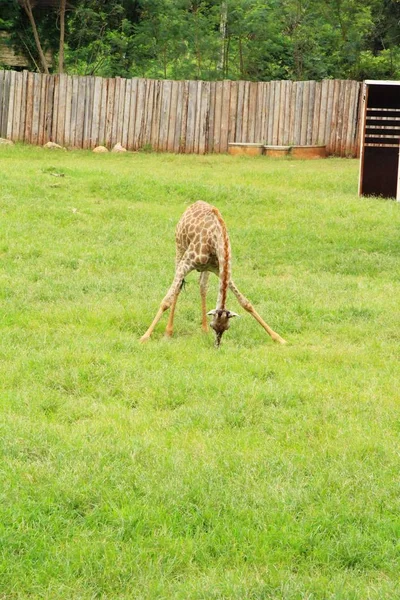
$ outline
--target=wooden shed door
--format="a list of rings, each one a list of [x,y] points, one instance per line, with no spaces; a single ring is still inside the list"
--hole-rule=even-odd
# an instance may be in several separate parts
[[[364,195],[373,195],[400,199],[399,182],[400,118],[400,86],[382,85],[368,85],[366,97],[365,123],[364,127],[361,178],[360,185],[360,192]]]

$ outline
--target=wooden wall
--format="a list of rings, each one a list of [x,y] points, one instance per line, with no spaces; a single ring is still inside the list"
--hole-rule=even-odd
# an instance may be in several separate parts
[[[359,110],[361,83],[344,80],[304,81],[300,82],[282,81],[262,82],[232,81],[207,82],[88,77],[61,75],[46,75],[28,72],[0,71],[0,137],[41,145],[51,140],[69,148],[92,148],[100,144],[109,147],[120,141],[128,150],[135,150],[147,145],[158,151],[189,153],[227,152],[229,142],[260,142],[272,145],[293,145],[326,144],[328,153],[343,156],[358,155]]]

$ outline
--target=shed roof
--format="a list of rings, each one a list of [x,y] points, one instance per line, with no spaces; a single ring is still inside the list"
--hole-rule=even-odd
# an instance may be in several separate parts
[[[398,86],[400,85],[400,81],[398,80],[365,80],[364,83],[368,85],[394,85]]]

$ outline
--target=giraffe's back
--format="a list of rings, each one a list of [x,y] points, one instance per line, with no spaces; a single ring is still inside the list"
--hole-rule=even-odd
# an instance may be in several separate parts
[[[218,259],[220,247],[221,229],[221,225],[217,216],[218,212],[216,208],[209,204],[203,201],[198,201],[187,208],[177,225],[176,230],[176,235],[177,253],[181,256],[188,250],[191,258],[197,270],[203,270],[207,269],[214,270],[218,268]]]

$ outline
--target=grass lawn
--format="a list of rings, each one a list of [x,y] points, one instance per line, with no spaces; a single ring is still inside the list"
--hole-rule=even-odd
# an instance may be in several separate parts
[[[357,197],[358,161],[336,159],[304,161],[218,156],[184,156],[147,154],[95,155],[88,152],[55,152],[20,146],[0,149],[0,321],[0,599],[262,600],[400,599],[400,388],[399,383],[400,301],[400,206],[395,202]],[[201,334],[197,274],[191,274],[178,302],[174,338],[164,339],[165,316],[147,345],[139,343],[174,275],[174,226],[187,205],[200,198],[216,205],[225,217],[233,249],[233,279],[269,325],[289,342],[286,346],[274,345],[261,327],[231,297],[227,307],[240,313],[216,351],[212,335]],[[218,278],[211,276],[208,308],[215,308]]]

